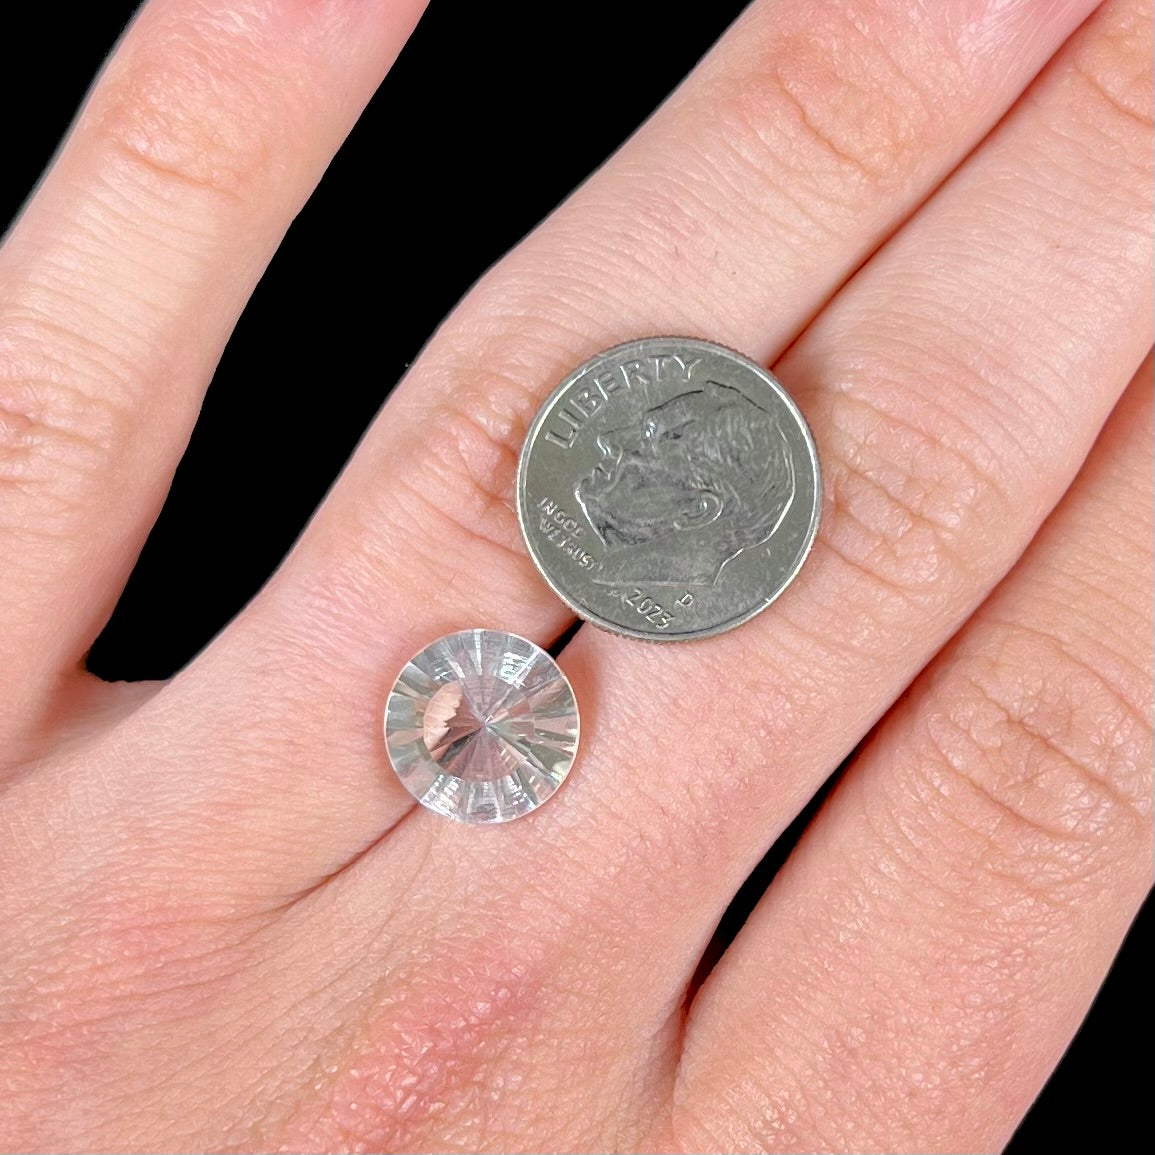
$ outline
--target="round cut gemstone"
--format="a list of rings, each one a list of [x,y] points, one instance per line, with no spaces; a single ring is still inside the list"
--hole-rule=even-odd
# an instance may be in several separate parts
[[[579,716],[571,685],[551,657],[531,641],[505,632],[475,629],[443,636],[415,655],[401,672],[389,696],[385,716],[385,737],[390,760],[404,786],[426,807],[465,823],[508,822],[536,808],[557,790],[572,765],[578,741]]]

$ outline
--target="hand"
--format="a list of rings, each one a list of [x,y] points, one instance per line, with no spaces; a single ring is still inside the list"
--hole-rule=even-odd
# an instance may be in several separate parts
[[[635,140],[472,292],[417,362],[293,554],[253,604],[196,661],[165,686],[104,686],[78,671],[153,520],[226,333],[283,230],[403,39],[418,5],[250,4],[156,0],[127,38],[60,160],[0,252],[0,602],[5,792],[0,797],[0,1145],[19,1150],[369,1149],[983,1149],[1002,1144],[1064,1048],[1150,881],[1150,382],[1124,387],[1150,345],[1149,67],[1150,19],[1141,4],[1110,4],[1063,44],[1092,6],[984,5],[857,6],[861,32],[836,5],[757,5]],[[412,807],[386,765],[378,728],[383,697],[405,657],[440,633],[481,623],[551,640],[570,622],[527,562],[510,508],[512,462],[527,422],[558,377],[590,353],[635,334],[699,332],[775,365],[815,427],[829,496],[818,546],[794,587],[755,622],[711,642],[655,649],[583,628],[561,656],[587,714],[582,755],[567,785],[539,814],[500,830],[460,829]],[[767,846],[880,717],[830,800],[701,990],[686,996],[718,918]]]

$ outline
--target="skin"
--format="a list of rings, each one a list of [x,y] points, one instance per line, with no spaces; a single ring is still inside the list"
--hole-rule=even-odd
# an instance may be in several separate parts
[[[419,17],[418,0],[151,0],[125,36],[52,168],[0,250],[0,1143],[7,1150],[976,1151],[1002,1146],[1064,1051],[1151,882],[1151,13],[1141,0],[758,1],[623,150],[476,286],[414,363],[286,562],[249,607],[187,668],[165,685],[103,685],[84,671],[84,655],[110,612],[160,505],[227,335],[275,246]],[[692,645],[655,648],[583,627],[560,656],[583,707],[583,753],[565,788],[536,814],[502,829],[461,828],[419,809],[388,770],[379,730],[380,706],[403,660],[438,635],[486,622],[548,643],[571,624],[521,546],[511,499],[517,447],[552,383],[597,350],[651,331],[702,333],[774,366],[809,418],[823,464],[827,503],[814,552],[790,591],[743,629]],[[715,925],[744,878],[821,783],[858,746],[854,762],[734,942],[691,998],[690,986]],[[629,688],[644,681],[651,696],[680,706],[658,727]]]

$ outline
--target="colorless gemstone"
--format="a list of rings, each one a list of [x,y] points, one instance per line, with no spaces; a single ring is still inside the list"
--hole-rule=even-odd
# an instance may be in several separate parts
[[[385,716],[385,737],[390,760],[403,784],[425,807],[468,824],[510,821],[538,807],[561,785],[575,758],[579,732],[578,710],[571,685],[551,657],[535,644],[514,634],[474,628],[442,637],[420,651],[403,669],[388,698]]]

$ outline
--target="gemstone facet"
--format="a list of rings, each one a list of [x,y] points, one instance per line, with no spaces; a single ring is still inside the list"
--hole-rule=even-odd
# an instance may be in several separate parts
[[[565,778],[575,757],[579,732],[578,709],[571,685],[551,657],[532,642],[507,632],[473,629],[441,637],[415,655],[403,669],[389,696],[385,713],[385,737],[390,760],[402,783],[424,807],[466,823],[501,823],[530,812],[552,795]]]

